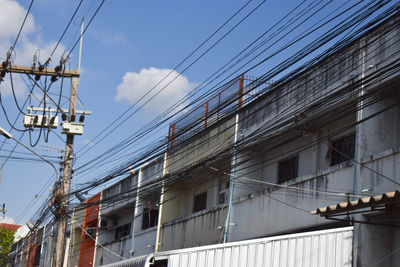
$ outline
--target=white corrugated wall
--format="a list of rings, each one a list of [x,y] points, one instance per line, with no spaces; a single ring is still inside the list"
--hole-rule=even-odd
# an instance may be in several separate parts
[[[178,250],[162,253],[157,253],[155,259],[158,256],[168,257],[168,267],[255,267],[283,267],[288,266],[305,267],[313,266],[317,267],[321,266],[332,267],[352,266],[352,245],[353,227],[342,228],[305,233],[253,240],[229,243],[229,244],[208,246],[191,249]]]

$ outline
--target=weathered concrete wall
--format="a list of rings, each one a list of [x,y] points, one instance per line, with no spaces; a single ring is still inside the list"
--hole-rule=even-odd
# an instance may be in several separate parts
[[[163,173],[163,169],[164,159],[162,158],[158,158],[142,168],[142,183],[146,183],[150,182],[150,181],[161,177]]]
[[[112,213],[128,205],[132,205],[136,199],[136,192],[138,184],[138,175],[137,173],[132,176],[123,179],[117,183],[112,185],[104,190],[103,191],[103,199],[107,204],[102,206],[101,213],[104,214]],[[121,198],[121,197],[126,196],[122,201]]]
[[[298,190],[278,188],[275,188],[270,191],[266,190],[234,200],[232,216],[231,222],[236,225],[230,228],[230,241],[234,241],[266,236],[293,231],[329,223],[331,222],[317,216],[312,216],[307,212],[318,207],[335,203],[347,201],[347,196],[333,196],[322,193]],[[352,166],[345,167],[338,165],[321,172],[318,176],[300,177],[290,182],[293,186],[308,190],[327,191],[351,192],[353,171]],[[264,186],[259,183],[258,187],[261,191]]]
[[[268,141],[260,144],[250,152],[246,151],[238,153],[238,159],[237,176],[239,180],[239,186],[235,187],[234,194],[234,198],[238,198],[250,194],[259,189],[260,183],[245,180],[241,181],[240,178],[248,178],[271,183],[278,183],[278,165],[279,161],[292,156],[298,155],[298,177],[314,175],[330,167],[330,161],[327,155],[329,154],[328,141],[327,137],[339,129],[347,127],[350,128],[343,131],[336,135],[330,138],[336,139],[355,131],[355,127],[349,127],[356,121],[355,114],[350,115],[322,128],[310,132],[306,135],[292,141],[279,146],[276,148],[268,149],[272,146]],[[294,181],[290,181],[284,184],[290,184]]]
[[[157,229],[157,227],[155,226],[139,232],[135,232],[135,252],[134,256],[137,256],[149,254],[154,252],[156,239]]]
[[[130,258],[130,242],[131,242],[130,238],[126,239],[119,241],[121,242],[117,242],[103,246],[107,249],[105,249],[101,247],[97,247],[96,258],[95,266],[98,266],[107,264],[120,261],[126,259]]]
[[[380,153],[370,155],[370,156],[362,159],[362,165],[359,170],[360,171],[357,175],[357,185],[360,191],[363,190],[367,190],[370,192],[377,192],[381,193],[394,191],[400,187],[391,181],[394,181],[400,184],[400,152],[399,147],[387,150]]]
[[[398,227],[392,227],[383,225],[365,224],[355,224],[354,234],[356,234],[355,247],[355,266],[397,266],[400,258],[399,251],[400,246],[399,241],[400,231]],[[393,223],[395,220],[399,221],[399,216],[392,217],[389,221],[385,221],[385,214],[380,213],[373,216],[356,215],[356,219],[369,222],[377,222],[382,224]]]
[[[164,251],[174,249],[198,246],[203,245],[220,243],[222,239],[223,228],[226,217],[226,207],[217,208],[203,211],[181,219],[163,224],[162,229],[162,241],[161,250]]]
[[[172,173],[183,168],[186,168],[223,150],[232,145],[234,134],[234,129],[235,119],[233,118],[219,125],[209,127],[211,128],[199,134],[194,138],[189,139],[168,154],[168,160],[167,169],[168,173]]]
[[[229,240],[233,241],[291,232],[327,225],[332,222],[318,216],[311,216],[307,211],[349,200],[347,196],[326,194],[321,191],[349,193],[366,189],[381,193],[394,190],[394,184],[382,176],[399,181],[400,111],[399,105],[367,121],[340,133],[336,137],[356,131],[356,154],[364,165],[354,164],[350,161],[331,167],[327,156],[329,144],[325,141],[309,146],[303,146],[327,136],[340,129],[350,125],[363,118],[399,102],[399,96],[388,98],[363,109],[362,113],[353,113],[328,125],[317,126],[302,136],[287,132],[288,127],[296,127],[296,116],[300,117],[301,122],[308,122],[320,115],[340,114],[338,108],[341,104],[361,96],[359,89],[364,89],[367,94],[382,89],[388,81],[398,77],[399,73],[384,72],[382,80],[375,80],[368,84],[356,87],[336,104],[334,95],[363,77],[397,63],[400,58],[400,26],[398,17],[349,46],[265,94],[259,99],[240,111],[239,140],[244,140],[261,129],[268,133],[259,137],[259,143],[250,148],[252,153],[239,151],[239,162],[231,222]],[[222,239],[222,227],[226,219],[226,207],[216,205],[217,179],[204,179],[197,173],[195,177],[183,177],[181,181],[167,186],[162,221],[162,239],[161,250],[165,250],[217,243]],[[167,170],[170,174],[189,167],[233,145],[234,127],[234,116],[229,120],[202,132],[169,152]],[[392,239],[400,235],[395,231],[372,228],[360,228],[359,252],[360,257],[369,263],[397,247],[399,241]],[[307,190],[295,190],[273,187],[259,183],[240,180],[240,176],[276,184],[278,161],[295,153],[299,155],[299,177],[283,183]],[[136,232],[137,247],[146,251],[148,243],[156,237],[154,228]],[[193,196],[207,189],[207,209],[191,215]],[[114,242],[106,245],[118,254],[128,256],[130,239]],[[143,177],[157,177],[162,164],[158,162],[148,169]],[[294,138],[282,144],[270,144],[276,141],[275,136],[283,134]],[[380,247],[378,240],[380,235],[388,238],[392,235],[391,243]],[[118,261],[117,256],[104,253],[103,264],[107,263],[105,256]],[[395,263],[394,258],[388,258],[384,265]],[[371,250],[377,249],[375,254],[366,255]],[[356,188],[352,187],[356,176]],[[302,113],[309,110],[305,118]],[[224,160],[230,163],[231,157]]]
[[[98,229],[97,239],[97,243],[102,245],[97,245],[96,250],[95,261],[96,265],[106,264],[122,260],[122,259],[130,257],[131,246],[132,240],[131,242],[132,233],[129,235],[116,240],[115,237],[115,232],[117,227],[127,224],[132,221],[134,210],[133,206],[129,206],[124,208],[120,208],[119,210],[105,214],[101,212],[101,219],[107,221],[107,226]]]
[[[102,220],[107,221],[107,226],[99,229],[98,242],[103,246],[97,246],[96,259],[96,265],[106,264],[118,261],[122,259],[131,257],[132,246],[134,246],[134,256],[142,255],[154,251],[155,238],[154,227],[148,229],[142,230],[142,216],[143,210],[147,205],[147,201],[151,198],[152,208],[156,208],[155,206],[159,199],[160,191],[155,191],[146,195],[140,194],[139,172],[141,176],[141,186],[151,183],[152,180],[159,179],[162,174],[163,166],[163,158],[159,158],[143,166],[132,175],[120,181],[104,190],[104,198],[109,198],[101,209],[101,216]],[[131,231],[130,235],[117,240],[115,238],[116,227],[131,223]],[[134,216],[136,200],[138,202],[138,207],[137,214]],[[126,199],[122,201],[116,198],[126,197]],[[139,192],[139,198],[137,198],[137,192]],[[134,240],[131,239],[134,234]]]
[[[301,113],[304,108],[321,101],[328,100],[337,92],[361,78],[366,77],[375,71],[378,72],[386,67],[391,66],[397,63],[400,57],[400,28],[398,25],[399,17],[395,17],[393,20],[369,33],[367,36],[355,42],[351,45],[315,65],[284,84],[280,85],[263,96],[261,101],[257,101],[249,106],[244,108],[240,115],[243,120],[240,125],[240,129],[244,137],[263,127],[267,129],[272,126],[276,126],[277,122],[293,119],[297,113]],[[375,79],[364,86],[370,90],[389,80],[399,76],[398,72],[394,73],[384,72],[384,79]],[[322,106],[314,111],[315,115],[328,108],[328,106]],[[273,133],[277,133],[280,129],[273,129]],[[354,91],[360,89],[360,87],[355,87]]]
[[[183,185],[173,185],[167,187],[164,196],[165,203],[163,205],[162,223],[171,221],[181,217],[182,209],[181,210],[182,205],[182,201],[184,193],[184,189]]]
[[[400,97],[392,96],[362,110],[360,116],[360,120],[392,106],[392,108],[375,116],[359,125],[359,129],[360,141],[358,149],[361,158],[365,158],[372,154],[377,153],[396,147],[400,146]]]
[[[210,209],[219,205],[218,200],[220,183],[224,176],[224,174],[216,172],[210,169],[204,169],[203,172],[194,174],[166,187],[162,218],[162,223],[168,222],[174,220],[191,215],[193,213],[194,197],[199,194],[207,192],[206,209]]]

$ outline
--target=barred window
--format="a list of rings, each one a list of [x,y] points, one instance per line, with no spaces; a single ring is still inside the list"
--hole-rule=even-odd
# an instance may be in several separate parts
[[[354,133],[347,135],[335,140],[331,141],[330,148],[329,146],[330,152],[330,165],[333,166],[340,163],[348,161],[354,158],[355,144],[355,133]]]
[[[282,183],[298,177],[298,155],[288,158],[283,160],[278,163],[278,183]]]
[[[115,233],[115,240],[118,240],[122,238],[130,235],[131,231],[131,223],[127,223],[129,224],[122,225],[116,228]]]

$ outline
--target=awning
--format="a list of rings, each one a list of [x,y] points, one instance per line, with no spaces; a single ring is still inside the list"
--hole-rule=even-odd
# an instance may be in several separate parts
[[[109,264],[105,265],[102,265],[102,267],[144,267],[146,263],[147,259],[151,255],[142,255],[144,256],[140,256],[125,260]]]
[[[325,216],[325,217],[333,215],[337,215],[351,211],[356,210],[367,208],[378,208],[382,206],[386,207],[387,205],[396,204],[400,204],[400,191],[397,190],[393,192],[383,193],[385,194],[369,197],[367,197],[352,201],[340,203],[338,204],[325,207],[318,208],[317,210],[310,211],[311,214],[314,215],[320,214],[320,216]]]

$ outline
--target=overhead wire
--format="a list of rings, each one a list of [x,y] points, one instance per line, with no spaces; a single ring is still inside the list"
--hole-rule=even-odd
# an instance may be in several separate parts
[[[29,14],[33,4],[34,0],[31,0],[31,1],[29,5],[28,9],[25,15],[24,19],[22,23],[22,25],[21,25],[15,40],[12,46],[9,51],[10,53],[14,50],[18,40],[20,36],[24,26],[27,18]],[[7,57],[7,61],[9,58],[10,57]]]
[[[107,135],[101,138],[97,143],[103,140],[108,135],[114,131],[119,127],[131,117],[160,93],[179,77],[188,69],[192,66],[219,43],[253,13],[263,4],[267,1],[263,0],[262,2],[253,9],[243,18],[232,27],[221,37],[215,42],[204,52],[193,61],[171,80],[146,101],[138,108],[131,113],[124,121],[118,123],[116,127],[112,128]],[[165,76],[151,88],[133,104],[113,121],[110,125],[105,128],[106,129],[117,121],[128,112],[141,101],[159,85],[173,73],[182,65],[193,55],[202,47],[226,25],[244,9],[252,0],[249,0],[237,11],[204,41],[190,53],[179,63]],[[100,131],[100,134],[96,135],[91,141],[92,142],[104,131]],[[86,145],[77,152],[78,153],[86,147]],[[94,146],[92,146],[85,150],[89,150]],[[87,152],[85,151],[80,154],[82,155]]]
[[[194,102],[199,101],[197,100],[199,99],[192,101]],[[157,117],[154,121],[158,121]],[[200,87],[195,88],[198,89]],[[179,112],[174,113],[177,114]],[[182,103],[181,101],[180,103]],[[182,108],[181,110],[183,110]],[[292,11],[293,11],[293,10],[292,9]],[[264,32],[264,34],[265,34],[265,33]],[[126,147],[126,146],[125,145],[125,147]]]

